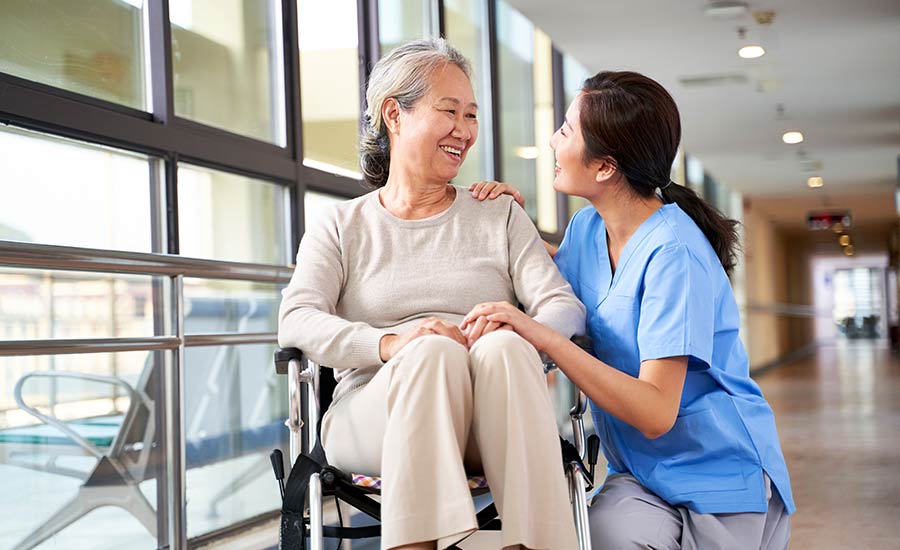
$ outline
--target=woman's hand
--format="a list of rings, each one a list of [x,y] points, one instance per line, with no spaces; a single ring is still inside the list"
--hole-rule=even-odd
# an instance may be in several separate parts
[[[499,330],[512,330],[512,327],[503,323],[490,321],[484,316],[476,318],[470,323],[461,327],[467,339],[467,345],[470,349],[478,339],[487,334]]]
[[[382,361],[387,362],[392,358],[406,345],[413,340],[422,336],[430,335],[434,334],[446,336],[456,341],[462,345],[467,347],[467,340],[461,331],[460,328],[435,317],[429,317],[423,321],[413,329],[402,334],[391,334],[383,336],[379,343],[379,353]]]
[[[479,318],[484,318],[488,321],[508,325],[531,344],[539,351],[545,351],[559,334],[553,330],[536,321],[508,302],[490,302],[477,305],[464,319],[461,325],[463,330],[477,322]]]
[[[525,209],[525,197],[513,186],[506,183],[495,181],[482,181],[473,184],[468,188],[473,197],[480,201],[486,199],[495,199],[503,194],[511,195],[518,204]]]

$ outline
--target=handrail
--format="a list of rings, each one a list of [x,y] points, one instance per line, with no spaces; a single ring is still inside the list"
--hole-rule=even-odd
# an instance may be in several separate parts
[[[139,338],[100,338],[21,340],[0,341],[0,356],[22,356],[91,353],[142,351],[164,350],[177,349],[180,343],[179,338],[172,336],[156,336]]]
[[[165,254],[133,252],[6,241],[0,240],[0,265],[16,267],[149,275],[176,276],[252,281],[257,282],[285,283],[289,281],[293,271],[293,267],[189,258]]]
[[[64,354],[97,353],[164,350],[177,349],[181,340],[174,336],[155,336],[139,338],[100,338],[64,339],[20,340],[0,341],[0,357],[9,356],[58,355]],[[184,347],[197,347],[226,345],[269,344],[277,343],[277,334],[273,332],[263,333],[222,333],[185,335]]]

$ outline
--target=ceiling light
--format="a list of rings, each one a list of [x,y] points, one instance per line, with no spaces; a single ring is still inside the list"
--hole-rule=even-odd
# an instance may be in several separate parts
[[[704,15],[712,19],[717,19],[721,20],[739,18],[747,14],[748,10],[748,6],[747,2],[738,0],[710,0],[703,9]]]
[[[824,181],[822,177],[817,176],[813,176],[808,178],[807,183],[808,187],[813,188],[819,188],[824,185]]]
[[[789,144],[798,144],[804,142],[804,137],[802,133],[798,131],[788,131],[783,134],[782,138],[784,143]]]
[[[848,256],[853,256],[854,254],[854,249],[853,245],[849,245],[843,248],[843,250],[844,254]]]
[[[850,236],[845,234],[839,237],[839,244],[842,246],[849,246],[850,244]]]
[[[741,58],[748,59],[753,59],[761,57],[766,53],[765,49],[761,46],[757,45],[748,45],[739,49],[738,54]]]
[[[540,155],[540,149],[536,146],[521,146],[515,148],[515,155],[520,158],[528,160],[537,159]]]

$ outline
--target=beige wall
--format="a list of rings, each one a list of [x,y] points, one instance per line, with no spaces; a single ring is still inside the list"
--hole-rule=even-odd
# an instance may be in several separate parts
[[[782,237],[765,212],[753,207],[751,201],[746,201],[744,215],[744,243],[747,309],[745,311],[747,332],[744,336],[744,342],[749,356],[751,368],[763,365],[776,359],[785,353],[787,347],[784,337],[786,326],[789,321],[776,312],[777,306],[785,303],[787,282],[785,249]]]

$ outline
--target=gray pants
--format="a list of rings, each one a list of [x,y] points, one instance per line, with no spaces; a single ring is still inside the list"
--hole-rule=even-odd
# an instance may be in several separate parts
[[[673,507],[643,486],[629,473],[609,476],[590,507],[590,525],[593,550],[679,550],[786,550],[790,535],[790,520],[776,491],[774,499],[770,481],[766,475],[768,511],[763,513],[700,514],[683,507]]]

